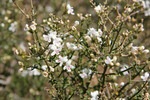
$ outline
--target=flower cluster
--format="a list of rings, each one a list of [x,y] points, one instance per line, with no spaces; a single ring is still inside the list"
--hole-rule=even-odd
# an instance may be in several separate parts
[[[61,44],[62,40],[59,36],[58,36],[56,31],[50,31],[48,35],[43,35],[44,40],[48,42],[51,42],[53,39],[53,44],[49,45],[49,50],[53,50],[54,51],[50,54],[53,55],[51,56],[58,55],[61,50],[63,46],[62,42]]]
[[[21,68],[20,70],[22,71],[30,66],[32,70],[30,70],[33,75],[38,75],[42,74],[44,77],[49,79],[49,83],[53,87],[49,90],[53,90],[49,94],[56,99],[71,99],[73,95],[78,94],[80,99],[89,99],[93,100],[104,99],[110,99],[126,98],[130,99],[134,98],[135,94],[130,94],[134,80],[135,81],[136,77],[141,84],[142,83],[139,77],[143,71],[147,72],[147,67],[149,63],[148,58],[145,54],[149,54],[149,50],[142,46],[133,46],[134,40],[137,36],[137,33],[141,33],[146,30],[144,30],[143,23],[137,23],[131,21],[131,17],[135,15],[141,7],[135,5],[134,1],[125,6],[122,12],[116,7],[111,7],[107,6],[107,2],[97,5],[91,0],[91,4],[96,12],[97,15],[87,14],[86,15],[80,14],[75,15],[73,8],[70,4],[66,4],[67,14],[65,9],[62,17],[53,14],[49,14],[48,18],[44,19],[42,23],[37,23],[34,21],[32,21],[31,25],[26,24],[25,30],[32,33],[32,41],[29,41],[29,50],[21,51],[16,53],[22,57]],[[145,82],[142,88],[146,86],[149,77],[149,73],[146,73],[140,78]],[[77,17],[78,19],[72,21],[72,19],[68,17],[70,13],[73,17]],[[114,17],[111,17],[111,12],[118,12],[113,14]],[[95,17],[96,21],[93,21],[92,17]],[[129,78],[131,80],[126,80],[125,78]],[[128,94],[126,96],[121,94]],[[140,91],[141,89],[135,91]],[[64,7],[64,5],[61,6]]]

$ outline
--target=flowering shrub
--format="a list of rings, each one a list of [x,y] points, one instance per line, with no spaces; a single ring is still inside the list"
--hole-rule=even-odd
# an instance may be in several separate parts
[[[125,5],[121,12],[117,6],[109,6],[107,1],[102,3],[96,3],[92,0],[89,1],[96,13],[96,17],[92,14],[75,13],[73,7],[68,3],[63,3],[61,17],[51,13],[48,18],[43,19],[43,23],[38,23],[36,18],[36,14],[34,10],[34,7],[31,2],[32,8],[32,12],[31,17],[27,14],[18,6],[17,6],[30,22],[26,24],[24,29],[26,33],[31,34],[32,38],[28,44],[29,48],[25,50],[19,49],[14,52],[20,57],[21,57],[18,63],[21,67],[19,70],[23,76],[28,75],[34,75],[36,76],[41,74],[49,80],[49,87],[44,88],[52,98],[58,100],[64,99],[65,100],[69,100],[76,97],[82,99],[87,99],[96,100],[100,99],[104,100],[119,99],[130,99],[128,100],[137,99],[149,99],[149,82],[149,74],[148,70],[149,63],[148,58],[149,50],[142,46],[134,46],[133,44],[138,35],[144,31],[143,20],[138,21],[133,17],[142,11],[143,7],[142,0],[134,0]],[[13,32],[16,30],[13,27],[17,24],[13,23],[12,24],[9,29]],[[69,18],[74,16],[76,20]],[[13,2],[17,5],[15,1]]]

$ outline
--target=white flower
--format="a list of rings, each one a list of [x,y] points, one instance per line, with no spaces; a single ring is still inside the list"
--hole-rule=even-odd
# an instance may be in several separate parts
[[[113,60],[109,58],[109,57],[108,55],[106,60],[105,58],[105,63],[108,64],[112,64],[112,62]]]
[[[49,31],[49,37],[53,39],[55,39],[57,35],[57,32],[55,31]]]
[[[75,26],[79,25],[79,21],[75,21],[74,26]]]
[[[72,61],[70,60],[69,59],[66,63],[66,67],[65,65],[63,69],[69,71],[67,72],[71,72],[71,68],[72,69],[76,68],[72,65],[71,64]]]
[[[92,37],[96,34],[98,34],[95,28],[90,28],[89,27],[88,32],[87,34]]]
[[[101,37],[103,33],[101,29],[98,29],[99,36]]]
[[[9,31],[14,32],[16,31],[17,27],[17,22],[13,22],[13,24],[12,22],[9,28]]]
[[[34,32],[36,30],[36,26],[34,25],[30,25],[30,27]]]
[[[103,40],[99,37],[101,37],[103,33],[100,28],[99,30],[98,28],[98,30],[97,32],[95,28],[89,28],[87,34],[87,35],[85,38],[88,38],[86,39],[90,40],[92,39],[90,37],[94,37],[92,38],[97,38],[98,42],[101,42]],[[89,37],[87,37],[88,35],[91,36]]]
[[[54,72],[54,68],[50,66],[49,67],[51,72]]]
[[[91,100],[98,100],[99,96],[98,98],[98,91],[93,91],[95,92],[91,92],[91,96],[92,96]]]
[[[67,62],[68,60],[66,55],[65,57],[59,56],[59,59],[55,61],[57,62],[55,63],[60,63],[59,66],[62,66],[63,62]]]
[[[50,45],[49,44],[50,49],[54,51],[51,53],[52,56],[57,55],[59,55],[59,52],[62,50],[63,44],[61,45],[59,45],[59,47],[54,44]]]
[[[132,12],[132,9],[131,8],[127,8],[128,13],[129,12]]]
[[[81,78],[88,78],[88,76],[90,76],[92,72],[92,70],[87,68],[86,68],[82,70],[82,74],[79,74]]]
[[[143,81],[147,81],[148,77],[149,77],[149,73],[147,72],[145,72],[144,76],[141,76],[141,78]]]
[[[44,40],[50,42],[51,42],[51,38],[52,39],[54,40],[54,44],[56,41],[57,43],[62,41],[62,39],[61,38],[57,38],[57,32],[55,31],[49,31],[49,34],[47,35],[43,35]]]
[[[73,7],[70,6],[70,4],[67,4],[67,11],[68,9],[67,13],[73,15],[74,15],[73,10],[74,12]]]
[[[48,77],[48,73],[47,72],[43,72],[43,76],[46,77]]]
[[[1,23],[1,27],[5,27],[5,24],[3,23]]]
[[[131,93],[135,93],[136,91],[137,90],[133,88],[131,91],[133,92]]]
[[[49,45],[49,50],[53,50],[53,52],[51,54],[52,56],[57,55],[59,55],[59,53],[62,49],[63,46],[62,41],[62,40],[59,36],[59,34],[58,36],[56,31],[49,31],[49,34],[47,35],[43,35],[45,41],[46,41],[50,42],[52,38],[53,40],[53,44]]]
[[[44,65],[40,68],[45,71],[47,69],[47,65]]]
[[[56,47],[61,47],[61,45],[62,39],[60,38],[55,38],[53,41],[53,45],[58,46]]]
[[[97,6],[93,9],[98,13],[100,13],[101,9],[102,9],[100,5]]]
[[[19,72],[23,72],[23,70],[25,69],[21,68],[20,67]]]
[[[51,37],[48,35],[43,35],[44,40],[48,42],[51,42]]]
[[[34,70],[31,70],[30,74],[35,76],[39,76],[41,73],[36,69],[32,69]]]
[[[68,48],[69,49],[74,50],[78,50],[78,48],[75,44],[67,42],[66,44]]]
[[[22,41],[19,45],[20,49],[25,50],[26,48],[23,42]]]
[[[117,88],[118,84],[118,83],[114,83],[114,84]]]
[[[125,84],[126,83],[122,82],[121,81],[120,86],[124,86]]]
[[[99,37],[97,37],[98,42],[102,42],[102,39]]]
[[[30,29],[28,24],[26,24],[24,29],[25,31],[29,31]]]
[[[53,51],[51,54],[51,56],[58,55],[59,55],[59,51],[60,52],[62,48],[57,48],[54,50]]]
[[[126,70],[130,67],[129,66],[125,64],[123,65],[122,66],[121,71],[124,71],[123,74],[124,75],[128,75],[129,74],[128,71],[125,71]]]
[[[131,51],[133,54],[137,54],[138,52],[138,48],[140,47],[135,46],[134,47],[132,42],[130,45]]]
[[[31,23],[30,27],[34,32],[36,29],[36,25],[38,24],[34,21],[32,21],[32,25]]]

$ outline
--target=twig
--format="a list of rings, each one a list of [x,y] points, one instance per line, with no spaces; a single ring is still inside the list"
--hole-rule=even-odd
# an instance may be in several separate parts
[[[25,11],[21,9],[18,4],[14,1],[13,2],[17,7],[27,18],[31,20],[29,16],[30,15],[28,15],[24,12]]]
[[[146,85],[148,82],[149,81],[146,81],[143,86],[143,87],[138,90],[135,94],[131,96],[128,100],[132,100],[132,98],[134,98],[137,94],[141,92],[142,89],[143,91],[143,89]]]

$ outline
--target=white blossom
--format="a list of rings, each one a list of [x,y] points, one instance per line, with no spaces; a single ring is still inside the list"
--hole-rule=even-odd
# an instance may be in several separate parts
[[[41,73],[36,69],[32,69],[34,70],[31,70],[30,74],[35,76],[39,76]]]
[[[61,56],[60,55],[58,60],[56,60],[56,63],[60,63],[59,66],[62,66],[63,63],[68,61],[67,56],[63,57]]]
[[[91,96],[92,96],[91,100],[98,100],[99,97],[98,96],[99,92],[98,94],[98,91],[93,91],[95,92],[91,92]]]
[[[13,22],[13,24],[12,22],[9,28],[9,31],[14,32],[16,31],[17,27],[17,22]]]
[[[51,42],[51,37],[48,35],[43,35],[44,40],[48,42]]]
[[[134,47],[132,42],[130,45],[131,51],[133,54],[137,54],[138,52],[138,48],[140,47],[135,46]]]
[[[24,30],[25,31],[29,31],[30,29],[28,24],[26,24]]]
[[[40,68],[45,71],[47,69],[47,65],[44,65]]]
[[[121,71],[124,71],[123,74],[124,75],[128,75],[129,74],[128,71],[125,71],[126,70],[130,67],[129,66],[125,64],[123,65],[122,66]]]
[[[106,60],[105,58],[105,63],[108,64],[112,64],[113,59],[110,59],[108,55]]]
[[[0,24],[2,26],[0,27],[5,27],[5,24],[3,23]]]
[[[145,72],[144,76],[141,76],[141,78],[143,81],[147,81],[148,77],[149,77],[149,73],[147,72]]]
[[[137,92],[135,91],[137,90],[133,88],[131,91],[133,93]]]
[[[66,63],[66,64],[63,69],[69,71],[67,72],[71,72],[71,68],[72,69],[76,68],[72,65],[71,64],[72,60],[68,60]]]
[[[30,73],[28,72],[30,71],[24,70],[20,73],[22,77],[24,77],[28,75]]]
[[[97,32],[95,28],[89,28],[87,34],[85,38],[88,38],[86,39],[91,40],[91,36],[93,38],[97,38],[98,42],[101,42],[103,40],[99,37],[101,37],[103,33],[101,29],[97,29],[99,30]]]
[[[21,68],[20,67],[19,72],[23,72],[23,70],[25,69]]]
[[[50,66],[49,67],[51,72],[54,72],[54,68]]]
[[[74,15],[74,11],[73,13],[74,10],[72,9],[74,8],[69,5],[71,4],[67,4],[67,11],[68,9],[67,13],[73,15]]]
[[[68,48],[69,49],[74,50],[78,50],[78,47],[73,43],[71,43],[67,42],[66,44]]]
[[[93,9],[98,13],[100,13],[101,9],[102,9],[100,5],[97,6]]]
[[[81,78],[87,78],[91,75],[92,71],[91,69],[86,68],[84,69],[83,69],[81,74],[79,74]]]
[[[47,72],[43,72],[43,76],[46,77],[48,77],[48,73]]]
[[[74,26],[75,26],[79,25],[79,21],[75,21]]]
[[[120,86],[124,86],[125,84],[126,83],[122,82],[121,81]]]
[[[34,31],[36,30],[36,25],[38,24],[34,21],[32,21],[32,24],[30,26],[31,30]]]

